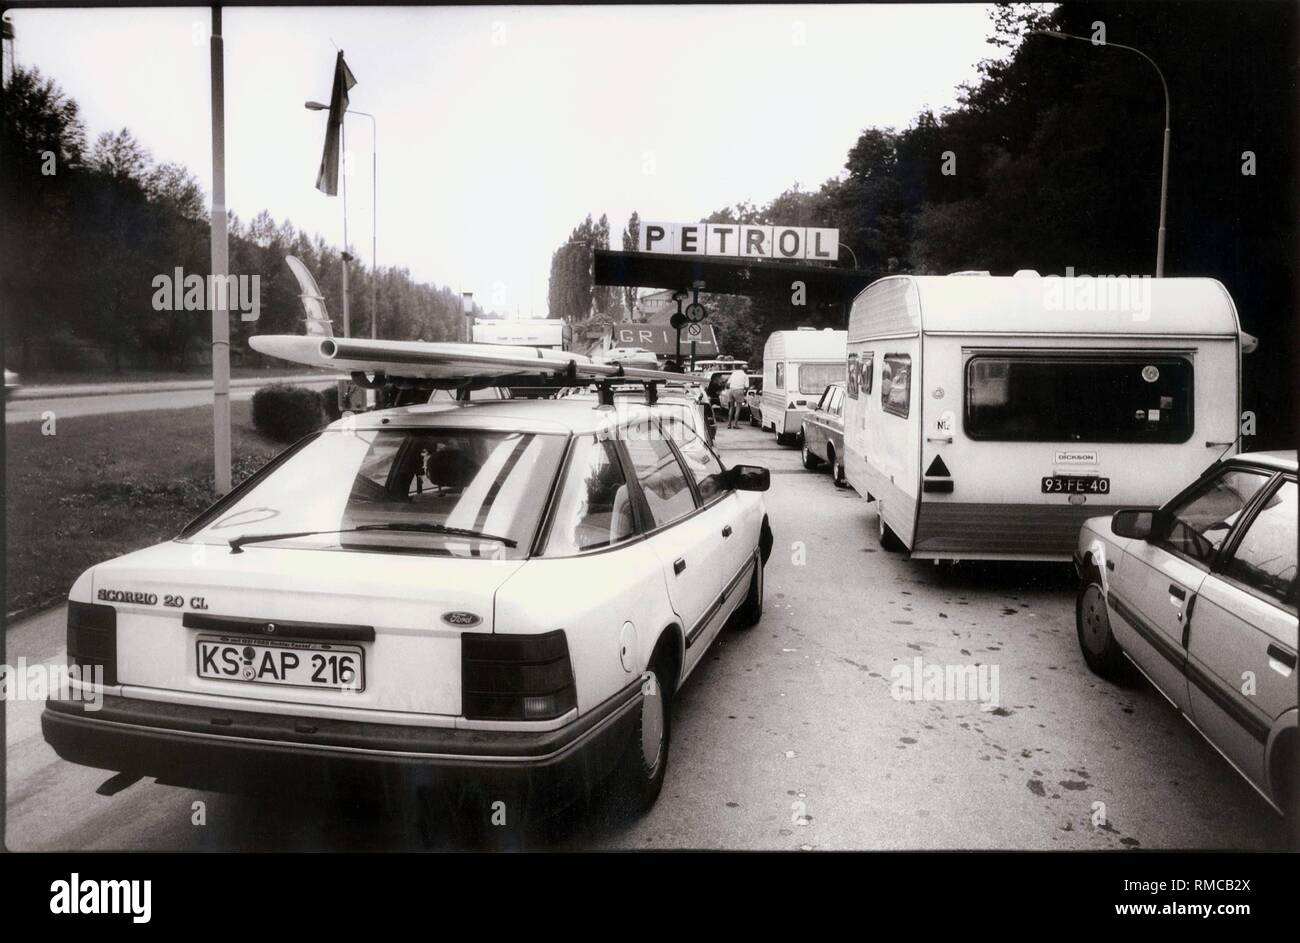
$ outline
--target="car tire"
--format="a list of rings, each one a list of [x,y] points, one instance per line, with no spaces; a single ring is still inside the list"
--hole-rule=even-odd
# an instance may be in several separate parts
[[[833,446],[828,446],[828,459],[831,465],[831,473],[833,482],[837,488],[844,488],[847,484],[845,475],[845,471],[842,460],[835,451]]]
[[[890,552],[900,552],[905,549],[902,542],[885,521],[883,513],[883,502],[877,500],[878,520],[878,538],[882,548]]]
[[[780,446],[788,446],[797,444],[794,435],[781,432],[778,432],[776,438],[777,444]]]
[[[808,470],[815,470],[821,463],[820,459],[813,455],[809,449],[805,434],[801,431],[800,438],[802,463],[804,468]]]
[[[738,609],[738,627],[743,628],[751,628],[761,620],[763,613],[763,600],[765,579],[764,572],[765,568],[759,555],[756,559],[756,566],[751,579],[747,595],[744,601]]]
[[[1094,571],[1085,575],[1076,600],[1076,630],[1080,649],[1086,662],[1093,673],[1107,680],[1115,680],[1120,676],[1122,665],[1122,651],[1111,630],[1104,591],[1098,574]]]
[[[633,730],[613,777],[616,803],[622,812],[631,817],[639,816],[650,809],[658,798],[666,775],[671,737],[671,694],[667,684],[660,683],[661,678],[672,680],[671,660],[662,642],[647,668],[649,677],[645,679],[640,709]],[[651,752],[656,753],[656,760],[647,759]]]

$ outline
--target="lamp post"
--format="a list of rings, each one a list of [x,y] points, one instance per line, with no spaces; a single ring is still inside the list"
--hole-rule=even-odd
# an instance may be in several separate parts
[[[378,282],[377,261],[377,122],[373,114],[349,108],[344,114],[349,115],[356,115],[368,118],[372,125],[372,287],[371,295],[372,305],[372,339],[377,338],[378,309],[377,304],[377,286]],[[305,105],[308,110],[317,111],[329,111],[329,105],[309,100]],[[344,177],[344,231],[346,244],[346,171]],[[347,291],[344,287],[345,326],[347,322]],[[345,263],[345,286],[346,286],[346,261]],[[345,253],[348,247],[344,245]]]
[[[838,246],[848,251],[853,261],[853,266],[855,270],[858,269],[858,264],[856,256],[851,247],[844,243],[840,242]]]
[[[1171,106],[1167,83],[1162,71],[1151,57],[1137,48],[1123,44],[1106,42],[1095,42],[1090,38],[1053,30],[1038,29],[1027,32],[1028,36],[1041,36],[1058,39],[1072,39],[1088,43],[1095,46],[1103,46],[1126,50],[1136,54],[1152,66],[1160,80],[1164,101],[1165,109],[1158,232],[1157,238],[1156,277],[1163,277],[1166,235],[1166,215],[1168,176],[1171,138]]]

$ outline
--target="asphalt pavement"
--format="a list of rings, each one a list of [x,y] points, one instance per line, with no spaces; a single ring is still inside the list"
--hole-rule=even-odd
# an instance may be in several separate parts
[[[164,409],[176,409],[210,405],[214,401],[211,381],[79,385],[47,388],[30,387],[5,402],[4,411],[6,424],[43,420],[49,411],[59,418]],[[333,386],[337,378],[316,374],[293,377],[243,378],[232,381],[230,395],[231,402],[249,400],[259,387],[274,382],[287,382],[319,390]]]
[[[282,794],[252,797],[195,792],[143,780],[131,783],[60,761],[40,738],[38,702],[7,704],[7,837],[9,849],[297,850],[495,847],[818,849],[1281,849],[1283,824],[1206,742],[1143,680],[1120,687],[1091,676],[1078,652],[1074,624],[1074,583],[1068,566],[910,563],[878,547],[874,507],[820,474],[802,470],[797,450],[777,447],[771,434],[719,429],[719,445],[727,461],[766,464],[773,472],[767,503],[776,541],[767,572],[766,614],[754,629],[727,629],[675,701],[670,765],[661,798],[648,815],[628,822],[601,796],[538,829],[482,837],[451,821],[422,824],[410,797],[340,796],[310,799],[289,783]],[[901,697],[893,669],[935,666],[984,667],[983,699]],[[64,618],[60,607],[10,625],[6,661],[62,659]]]

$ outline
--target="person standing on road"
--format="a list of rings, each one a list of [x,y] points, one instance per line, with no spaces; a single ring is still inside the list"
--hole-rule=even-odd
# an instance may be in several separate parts
[[[748,388],[748,377],[744,371],[738,368],[732,372],[727,381],[726,390],[728,414],[728,429],[739,429],[738,421],[741,405],[744,401],[745,394]]]

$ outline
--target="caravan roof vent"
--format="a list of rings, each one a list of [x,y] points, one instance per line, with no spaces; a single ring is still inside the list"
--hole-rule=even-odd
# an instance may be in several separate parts
[[[1042,276],[1035,270],[1029,269],[1016,270],[1013,277],[1022,278],[1038,278]]]
[[[800,325],[802,326],[798,326],[797,330],[802,331],[814,331],[817,329],[813,326]]]
[[[968,276],[990,276],[990,272],[986,270],[963,270],[960,271],[949,273],[949,277]]]

